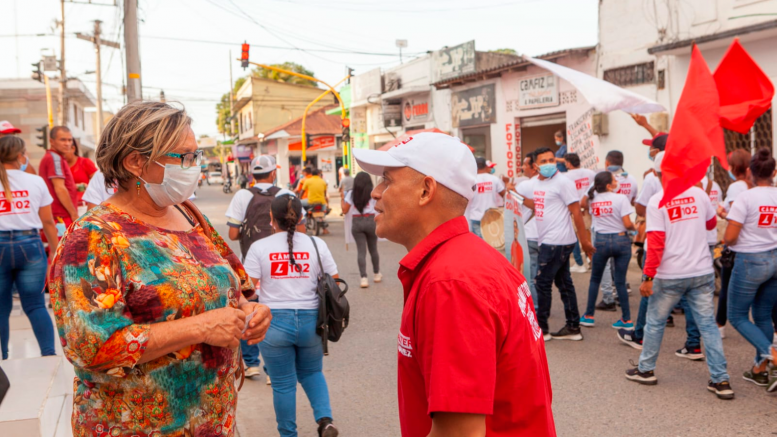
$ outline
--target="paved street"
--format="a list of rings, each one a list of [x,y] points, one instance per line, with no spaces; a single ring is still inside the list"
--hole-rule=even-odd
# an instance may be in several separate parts
[[[742,380],[741,374],[751,362],[753,350],[735,330],[728,326],[724,345],[736,400],[723,402],[706,390],[708,372],[704,362],[691,362],[675,356],[674,351],[682,347],[685,339],[684,318],[676,316],[676,328],[667,328],[656,373],[660,383],[656,386],[642,386],[626,380],[623,375],[631,360],[638,361],[638,351],[620,343],[610,326],[620,313],[597,313],[597,328],[584,329],[585,340],[581,342],[552,341],[546,344],[554,395],[553,409],[559,436],[611,436],[622,435],[645,436],[757,436],[774,435],[777,421],[777,396],[768,396],[764,390]],[[330,345],[330,356],[324,358],[324,368],[329,386],[335,420],[343,436],[399,436],[396,394],[396,337],[402,306],[402,288],[395,274],[405,249],[388,242],[380,243],[381,264],[386,280],[365,290],[359,289],[355,247],[345,248],[342,225],[332,220],[332,235],[325,238],[337,262],[341,276],[352,286],[348,295],[351,306],[351,322],[341,341]],[[239,407],[239,423],[243,435],[276,435],[271,387],[265,385],[263,375],[255,380],[247,380],[240,394]],[[231,196],[223,194],[214,187],[204,187],[199,194],[198,204],[222,233],[226,228],[223,213]],[[309,405],[302,390],[298,385],[298,424],[301,436],[315,435],[315,425]],[[578,297],[582,309],[587,294],[588,274],[574,274]],[[563,321],[563,309],[556,293],[550,325],[553,330],[560,328]],[[629,279],[635,291],[630,300],[636,315],[638,272],[634,264]]]

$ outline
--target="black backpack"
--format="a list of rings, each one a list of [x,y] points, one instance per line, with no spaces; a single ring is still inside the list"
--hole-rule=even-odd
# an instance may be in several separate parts
[[[271,204],[277,194],[281,190],[279,187],[273,186],[265,191],[255,187],[249,189],[254,195],[246,209],[245,217],[239,229],[239,242],[243,260],[245,258],[250,247],[255,241],[273,234],[274,233],[270,217]]]
[[[345,296],[348,289],[347,283],[341,279],[336,279],[325,272],[323,266],[315,239],[311,236],[318,260],[320,271],[318,277],[317,293],[319,297],[319,310],[316,328],[316,333],[321,337],[324,354],[328,356],[328,341],[337,342],[348,325],[350,309],[349,304]],[[345,286],[343,290],[339,287],[340,282]]]

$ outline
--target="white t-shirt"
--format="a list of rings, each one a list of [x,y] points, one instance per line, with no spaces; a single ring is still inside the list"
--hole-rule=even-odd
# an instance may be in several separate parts
[[[619,184],[619,189],[616,193],[625,195],[628,199],[630,203],[634,201],[638,194],[638,187],[637,182],[635,178],[629,174],[625,176],[621,173],[614,175]]]
[[[286,232],[279,232],[254,242],[249,249],[243,266],[250,278],[260,279],[259,302],[273,309],[318,309],[319,300],[316,290],[320,269],[315,249],[310,237],[303,233],[295,233],[293,239],[293,250],[296,268],[289,262],[289,249]],[[313,237],[316,242],[325,272],[333,276],[338,273],[336,264],[325,242],[317,237]]]
[[[720,204],[722,191],[720,187],[714,180],[712,183],[712,187],[709,194],[709,198],[713,209],[717,212],[718,205]],[[718,242],[718,233],[717,228],[708,231],[707,236],[707,241],[709,245],[716,245]],[[708,180],[706,176],[702,180],[702,190],[706,192]]]
[[[365,206],[363,211],[359,212],[356,208],[352,198],[352,190],[345,194],[344,202],[348,203],[351,207],[354,215],[376,215],[377,213],[374,208],[376,203],[375,199],[371,198],[369,202]]]
[[[727,212],[731,210],[731,204],[737,199],[738,195],[748,190],[748,184],[744,181],[736,181],[729,185],[726,194],[725,200],[723,201],[723,205]]]
[[[587,195],[589,190],[593,185],[596,172],[586,168],[570,169],[565,173],[562,174],[575,183],[576,191],[577,189],[578,200],[582,199],[582,197]]]
[[[6,169],[12,194],[12,202],[7,201],[4,188],[0,182],[0,231],[10,231],[38,230],[43,228],[39,215],[39,209],[52,204],[53,200],[43,179],[39,176],[26,173],[19,170]]]
[[[622,218],[634,213],[634,209],[626,195],[610,192],[595,193],[594,199],[589,201],[589,209],[592,219],[592,226],[598,234],[615,234],[628,231],[623,223]]]
[[[533,185],[533,197],[535,208],[535,221],[537,221],[538,239],[539,244],[556,245],[567,245],[574,244],[577,240],[568,206],[579,201],[574,183],[559,172],[551,178],[543,180],[537,179]]]
[[[694,186],[679,195],[659,210],[658,206],[663,196],[663,192],[656,194],[651,198],[647,207],[646,218],[646,232],[654,231],[665,232],[666,237],[664,253],[656,274],[656,278],[665,279],[678,279],[696,277],[714,273],[711,257],[707,242],[706,222],[712,219],[716,214],[710,203],[708,196],[703,190]]]
[[[521,206],[521,210],[524,222],[524,230],[527,240],[536,241],[538,240],[539,236],[537,228],[537,221],[533,211],[529,208],[522,204]],[[534,176],[533,178],[525,180],[516,186],[516,192],[525,198],[532,199],[533,197],[533,186],[538,177]]]
[[[83,201],[98,205],[105,201],[111,196],[116,193],[117,189],[115,188],[107,189],[105,186],[105,178],[103,173],[99,170],[93,174],[93,175],[89,182],[82,198]]]
[[[254,196],[254,193],[247,189],[240,189],[234,196],[229,205],[225,215],[228,219],[228,225],[235,227],[239,227],[244,220],[247,208]],[[254,186],[265,191],[272,187],[273,185],[269,183],[258,183]],[[292,191],[285,189],[281,189],[276,195],[276,197],[289,194],[295,195]]]
[[[501,179],[486,173],[479,173],[476,177],[476,183],[477,189],[475,190],[474,197],[470,200],[466,210],[465,215],[468,220],[480,221],[485,213],[488,209],[499,207],[499,199],[502,197],[498,194],[505,190],[505,185]]]
[[[736,244],[730,248],[735,252],[752,253],[765,252],[777,248],[777,187],[755,187],[738,195],[727,217],[729,221],[734,221],[743,225]]]
[[[655,174],[651,172],[646,175],[644,179],[642,188],[637,198],[636,203],[646,207],[653,196],[658,193],[663,191],[662,185],[659,179]]]

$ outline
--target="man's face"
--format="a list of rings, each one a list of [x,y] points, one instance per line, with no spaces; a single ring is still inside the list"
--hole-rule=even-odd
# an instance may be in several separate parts
[[[419,213],[418,196],[416,195],[421,190],[419,179],[423,178],[419,173],[407,167],[399,168],[386,168],[383,176],[372,192],[372,198],[376,200],[375,210],[378,213],[375,218],[376,226],[376,233],[379,237],[400,243],[407,227],[411,226]]]
[[[525,176],[530,178],[534,176],[536,173],[531,162],[531,158],[525,158],[523,161],[522,165],[522,169]]]
[[[514,240],[517,241],[518,241],[519,231],[518,224],[517,226],[517,221],[514,221],[513,226],[514,236]]]
[[[563,144],[563,137],[559,136],[554,136],[556,142],[559,143]]]
[[[547,164],[556,164],[556,159],[553,152],[546,152],[537,156],[534,166],[536,171],[539,172],[540,166]]]
[[[51,149],[60,154],[65,155],[71,151],[73,147],[73,137],[71,132],[63,129],[59,129],[56,134],[56,137],[50,139]]]

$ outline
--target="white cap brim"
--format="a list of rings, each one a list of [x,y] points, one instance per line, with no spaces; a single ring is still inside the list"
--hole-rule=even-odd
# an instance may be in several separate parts
[[[407,166],[393,157],[388,152],[384,151],[362,149],[353,149],[353,155],[360,167],[365,171],[370,174],[378,176],[383,176],[384,170],[387,167],[395,168]]]

